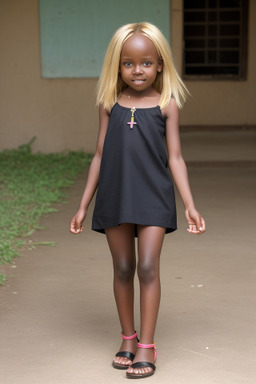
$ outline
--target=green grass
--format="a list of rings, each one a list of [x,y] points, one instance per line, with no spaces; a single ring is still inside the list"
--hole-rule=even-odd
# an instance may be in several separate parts
[[[63,202],[67,195],[67,188],[73,183],[80,172],[87,167],[91,160],[91,156],[81,152],[71,152],[51,154],[31,154],[31,145],[35,139],[34,137],[30,143],[20,146],[18,150],[5,150],[0,153],[0,264],[9,263],[16,257],[20,255],[20,249],[28,244],[28,238],[36,229],[42,229],[39,224],[40,219],[43,215],[57,211],[53,204]],[[30,243],[30,247],[34,247],[38,245],[55,245],[47,242],[45,243]],[[4,284],[6,276],[0,273],[0,284]]]

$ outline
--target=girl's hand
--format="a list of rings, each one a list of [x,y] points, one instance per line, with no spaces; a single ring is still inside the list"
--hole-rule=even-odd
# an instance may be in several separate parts
[[[83,231],[84,228],[83,223],[84,220],[86,216],[86,211],[82,210],[78,210],[78,211],[72,219],[71,218],[70,225],[70,232],[74,234],[77,234]]]
[[[194,208],[192,209],[186,209],[185,213],[186,219],[188,223],[189,227],[187,230],[189,233],[196,234],[201,234],[205,232],[206,228],[205,220],[201,217],[200,213]]]

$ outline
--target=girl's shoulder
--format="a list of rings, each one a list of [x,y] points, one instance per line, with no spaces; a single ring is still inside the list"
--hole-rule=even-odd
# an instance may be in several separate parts
[[[162,109],[162,113],[165,118],[168,119],[173,117],[179,115],[179,109],[176,102],[174,98],[171,98],[168,104]]]
[[[104,104],[100,104],[98,108],[99,116],[101,117],[105,117],[103,116],[108,117],[109,117],[110,113],[111,112],[107,110],[103,105]]]

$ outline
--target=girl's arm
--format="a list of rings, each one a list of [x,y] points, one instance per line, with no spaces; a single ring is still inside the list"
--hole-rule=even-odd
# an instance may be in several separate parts
[[[185,206],[185,214],[189,227],[187,232],[199,234],[205,232],[205,222],[195,207],[190,187],[186,165],[181,152],[181,148],[179,130],[179,110],[174,99],[171,99],[169,105],[164,109],[163,113],[166,118],[166,140],[169,162],[169,166],[175,183]]]
[[[101,162],[103,147],[108,125],[109,115],[107,111],[100,106],[99,111],[99,130],[96,149],[95,154],[92,161],[89,169],[88,176],[85,188],[80,204],[80,206],[77,212],[70,222],[70,231],[75,234],[79,233],[84,229],[83,222],[86,216],[89,205],[92,199],[97,188],[98,184]]]

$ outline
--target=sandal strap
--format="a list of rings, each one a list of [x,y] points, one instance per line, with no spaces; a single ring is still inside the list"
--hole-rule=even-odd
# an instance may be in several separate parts
[[[157,357],[157,355],[155,343],[153,344],[143,344],[139,343],[136,345],[140,348],[147,349],[153,348],[154,350],[154,361],[156,361]]]
[[[121,337],[125,340],[131,340],[137,338],[137,333],[135,330],[135,333],[131,336],[124,336],[121,332]]]
[[[146,349],[153,348],[155,348],[155,344],[146,344],[138,343],[138,347]]]
[[[133,353],[126,351],[123,351],[119,352],[114,356],[119,357],[124,357],[132,361],[134,360],[135,356]]]
[[[137,363],[133,363],[131,366],[131,368],[135,368],[133,369],[140,368],[149,367],[153,369],[154,372],[156,368],[155,365],[149,362],[135,362]]]

